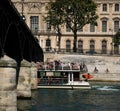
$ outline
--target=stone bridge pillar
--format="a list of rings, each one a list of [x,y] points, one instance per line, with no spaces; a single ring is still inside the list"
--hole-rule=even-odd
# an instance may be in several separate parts
[[[34,63],[32,63],[31,70],[31,89],[33,90],[37,89],[37,71],[36,64]]]
[[[28,62],[24,60],[21,62],[21,65],[19,75],[18,85],[17,90],[17,94],[18,98],[31,98],[31,63]]]
[[[16,71],[15,66],[16,68],[16,62],[13,60],[10,59],[10,57],[8,61],[6,57],[1,59],[0,60],[0,111],[17,111],[17,102],[16,87]]]

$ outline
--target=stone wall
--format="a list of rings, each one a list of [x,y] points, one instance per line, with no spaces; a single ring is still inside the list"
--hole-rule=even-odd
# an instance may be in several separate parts
[[[111,55],[105,56],[101,56],[87,55],[83,55],[65,54],[49,53],[45,53],[45,61],[60,60],[66,62],[70,62],[85,63],[87,66],[89,74],[90,73],[94,75],[94,78],[91,80],[98,80],[113,81],[120,81],[120,60],[119,56],[109,56]],[[98,71],[94,71],[95,67],[99,70]]]

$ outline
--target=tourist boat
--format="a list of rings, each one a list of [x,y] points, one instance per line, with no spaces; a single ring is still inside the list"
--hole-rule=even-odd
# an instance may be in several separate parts
[[[39,65],[37,77],[38,79],[38,86],[36,87],[41,88],[49,88],[66,89],[91,89],[91,85],[90,84],[87,80],[93,77],[91,75],[90,73],[88,78],[87,74],[83,74],[87,72],[87,69],[84,64],[84,68],[81,69],[80,67],[73,65],[75,66],[71,65],[65,65],[67,66],[60,65],[62,66],[57,65],[58,66],[60,67],[56,67],[56,65],[53,65],[51,66],[53,67],[47,67],[46,65],[42,66],[44,65],[40,66]]]
[[[91,89],[91,86],[90,83],[86,80],[90,78],[86,78],[81,75],[84,75],[83,72],[82,72],[79,70],[38,70],[38,86],[36,87],[41,88],[47,88],[62,89]]]

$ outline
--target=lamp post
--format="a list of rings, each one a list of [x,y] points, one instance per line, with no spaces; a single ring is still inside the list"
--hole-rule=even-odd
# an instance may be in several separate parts
[[[114,37],[113,33],[113,29],[109,29],[109,30],[111,33],[112,42],[110,43],[111,45],[111,50],[110,54],[113,55],[113,45],[114,47],[113,41]]]
[[[23,20],[25,21],[26,19],[24,15],[24,0],[21,0],[21,6],[22,4],[21,11],[21,15]]]

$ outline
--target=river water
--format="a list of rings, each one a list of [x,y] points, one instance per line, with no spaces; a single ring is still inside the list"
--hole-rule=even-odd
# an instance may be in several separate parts
[[[86,90],[85,89],[81,90],[73,90],[55,89],[39,89],[35,91],[32,91],[32,99],[30,100],[18,100],[18,111],[120,111],[120,83],[114,82],[92,82],[92,89]]]

